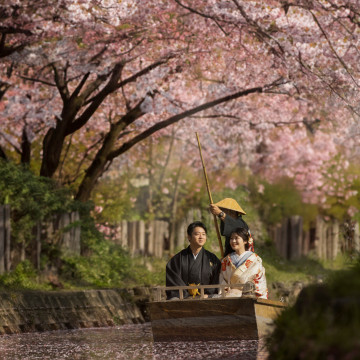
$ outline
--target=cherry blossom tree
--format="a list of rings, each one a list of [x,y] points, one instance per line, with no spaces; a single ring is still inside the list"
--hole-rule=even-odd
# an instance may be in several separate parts
[[[30,162],[30,144],[42,142],[40,175],[61,178],[76,154],[83,153],[70,180],[76,182],[78,200],[87,200],[97,180],[116,158],[123,156],[133,147],[174,123],[180,123],[179,135],[188,138],[197,130],[205,134],[205,145],[210,156],[215,153],[213,167],[220,168],[229,162],[251,167],[272,179],[285,174],[295,177],[297,184],[305,189],[307,184],[313,184],[314,191],[321,186],[321,170],[345,140],[350,126],[357,122],[359,63],[358,59],[359,17],[356,1],[298,1],[293,3],[281,1],[222,1],[204,0],[193,2],[183,0],[138,2],[129,0],[96,0],[63,1],[30,13],[35,2],[28,1],[6,9],[9,30],[20,14],[23,19],[12,28],[28,32],[7,33],[3,40],[11,40],[3,48],[14,50],[3,57],[1,79],[8,86],[1,105],[2,114],[1,147],[6,150],[10,147],[22,156],[22,162]]]
[[[250,163],[253,170],[266,176],[270,181],[285,175],[294,178],[295,182],[303,192],[305,201],[316,202],[325,201],[324,196],[329,190],[326,185],[326,177],[330,175],[325,169],[331,167],[336,154],[340,151],[346,152],[348,156],[358,151],[358,140],[353,131],[351,137],[349,130],[358,127],[359,99],[359,11],[356,1],[299,1],[295,2],[273,1],[264,3],[259,1],[200,1],[195,4],[189,1],[175,0],[178,4],[190,14],[211,21],[217,25],[223,36],[233,38],[241,32],[243,46],[254,57],[260,56],[260,46],[264,53],[271,53],[273,60],[270,71],[277,70],[287,82],[282,91],[286,90],[290,98],[282,98],[271,96],[268,101],[258,97],[247,98],[240,107],[230,108],[227,103],[216,116],[231,119],[234,126],[242,122],[243,132],[231,132],[230,139],[240,142],[242,157],[230,144],[228,151],[234,159],[238,155],[240,162]],[[258,48],[245,37],[249,34],[258,45]],[[347,162],[343,161],[345,168]]]
[[[261,92],[279,85],[273,81],[235,91],[226,96],[216,97],[207,95],[210,100],[201,104],[197,101],[190,103],[185,111],[176,102],[175,96],[184,92],[185,80],[176,75],[185,67],[195,66],[198,61],[197,54],[202,50],[197,48],[199,39],[195,41],[194,49],[183,50],[183,42],[188,48],[190,43],[182,39],[186,34],[190,37],[191,31],[180,33],[173,23],[169,8],[152,4],[146,9],[141,8],[131,9],[131,2],[112,3],[106,7],[91,8],[92,1],[88,1],[79,6],[62,3],[66,10],[59,15],[61,22],[47,34],[47,40],[11,54],[8,58],[16,64],[15,79],[18,83],[8,95],[3,114],[6,120],[17,124],[17,136],[7,133],[2,136],[10,143],[14,143],[11,138],[19,138],[20,129],[28,134],[30,125],[39,126],[39,119],[43,130],[42,161],[40,175],[52,177],[58,169],[66,138],[87,127],[91,119],[98,130],[103,129],[102,138],[95,141],[99,144],[79,187],[77,199],[87,200],[91,190],[108,163],[142,140],[160,129],[198,112],[230,100],[256,92]],[[148,113],[146,123],[152,125],[141,131],[141,122],[135,126],[140,132],[118,146],[118,139],[124,137],[135,121]],[[166,88],[171,79],[176,83],[175,95],[169,94]],[[64,34],[60,39],[56,38],[54,31]],[[118,10],[116,19],[111,16],[113,10]],[[145,16],[151,9],[153,17]],[[20,102],[24,107],[13,108]],[[152,112],[155,105],[158,113]],[[75,23],[79,17],[83,22]],[[29,135],[23,137],[29,142]],[[159,99],[154,106],[154,98]],[[185,52],[186,58],[180,58]],[[113,114],[114,105],[117,113]],[[103,2],[95,2],[100,6]],[[107,118],[99,120],[103,115]]]

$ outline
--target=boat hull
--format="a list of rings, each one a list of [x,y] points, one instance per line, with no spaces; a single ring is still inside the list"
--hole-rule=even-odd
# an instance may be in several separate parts
[[[153,336],[155,342],[175,341],[206,341],[233,340],[237,339],[244,340],[256,340],[261,338],[268,334],[272,329],[273,321],[284,307],[283,303],[277,301],[249,298],[220,298],[214,299],[193,300],[189,299],[180,301],[161,301],[148,303],[148,310],[150,314]]]

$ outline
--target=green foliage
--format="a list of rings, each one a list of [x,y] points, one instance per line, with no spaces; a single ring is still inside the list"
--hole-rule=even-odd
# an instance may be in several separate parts
[[[32,264],[27,260],[19,263],[13,271],[0,275],[0,288],[23,289],[41,289],[45,290],[47,289],[46,285],[37,283],[37,273]]]
[[[131,276],[131,263],[129,255],[122,249],[104,240],[101,244],[98,244],[96,251],[93,248],[93,252],[88,256],[82,256],[63,258],[64,263],[61,269],[61,279],[69,284],[69,286],[92,287],[98,288],[109,287],[123,287]]]
[[[157,265],[156,260],[151,263],[156,273],[154,279],[148,268],[137,259],[132,259],[128,253],[119,246],[107,241],[97,229],[94,218],[90,215],[94,205],[90,202],[85,203],[73,201],[69,190],[57,187],[52,180],[33,175],[28,169],[0,160],[0,203],[9,203],[11,207],[11,213],[12,237],[20,242],[30,242],[33,238],[33,229],[37,222],[47,219],[55,214],[77,210],[80,214],[81,238],[81,245],[83,256],[73,257],[63,257],[57,243],[54,239],[48,239],[42,245],[41,268],[45,269],[52,266],[58,269],[60,282],[67,287],[122,287],[130,285],[150,284],[154,281],[163,281],[162,264]],[[37,274],[30,262],[26,261],[21,263],[12,271],[0,277],[0,286],[14,288],[51,288],[44,282],[41,286],[37,281]],[[119,201],[115,198],[114,202],[109,205],[106,216],[115,221],[121,217],[129,205],[129,195],[123,192],[123,197]],[[114,184],[105,183],[104,187],[107,192],[107,201],[111,199],[111,190],[114,194]]]
[[[131,199],[135,199],[138,195],[138,189],[132,186],[129,181],[129,174],[125,174],[114,178],[104,178],[99,181],[93,192],[92,198],[97,207],[101,207],[102,211],[98,213],[94,213],[97,223],[103,223],[107,222],[111,224],[118,222],[124,219],[130,220],[134,220],[137,215],[134,211],[134,205]]]
[[[304,228],[308,228],[311,221],[315,220],[318,210],[315,205],[307,204],[303,203],[301,195],[295,186],[292,179],[288,178],[283,178],[274,184],[270,184],[264,181],[256,181],[255,178],[249,181],[249,186],[252,202],[258,209],[262,219],[265,225],[268,226],[274,225],[281,222],[285,218],[294,215],[299,215],[303,217],[304,224]],[[263,192],[259,192],[259,186],[263,187]]]
[[[289,285],[295,281],[300,281],[306,284],[315,282],[317,278],[326,278],[335,270],[347,268],[354,262],[348,257],[341,254],[333,261],[321,261],[310,256],[292,260],[286,260],[279,255],[271,242],[267,241],[265,243],[256,246],[255,252],[263,259],[263,264],[266,270],[266,276],[268,284],[275,282],[282,282]]]
[[[117,245],[103,239],[90,247],[91,253],[87,256],[82,256],[63,258],[63,265],[61,269],[61,280],[65,282],[66,287],[112,288],[117,287],[142,286],[158,284],[164,284],[165,276],[165,268],[166,262],[162,259],[148,259],[141,256],[134,258],[130,257],[129,253]]]
[[[354,219],[360,222],[360,214],[358,210],[360,207],[360,167],[356,164],[352,164],[345,170],[338,174],[338,169],[340,166],[335,163],[328,170],[329,175],[327,179],[326,186],[332,190],[327,192],[331,193],[327,197],[325,205],[327,215],[340,220],[346,220],[352,217],[348,212],[350,208],[356,215]],[[338,157],[337,161],[341,162],[342,158]],[[344,194],[343,188],[349,194]]]
[[[154,286],[158,285],[161,286],[165,286],[166,270],[166,266],[167,260],[163,258],[149,258],[141,256],[137,256],[132,259],[132,276],[130,280],[131,281],[129,285],[134,286]]]
[[[324,286],[310,286],[301,293],[295,305],[283,312],[275,322],[276,327],[273,334],[267,341],[267,346],[269,350],[269,358],[278,360],[305,359],[341,359],[346,358],[351,359],[360,358],[360,345],[358,337],[360,330],[360,310],[359,306],[360,292],[360,259],[348,270],[338,271],[330,275]]]
[[[47,178],[35,176],[32,172],[22,166],[18,166],[11,162],[7,162],[0,159],[0,204],[7,203],[11,205],[11,215],[12,237],[19,242],[25,242],[31,240],[33,236],[32,231],[37,222],[42,220],[50,216],[55,213],[59,213],[69,211],[73,205],[69,192],[63,188],[57,188],[54,182]]]

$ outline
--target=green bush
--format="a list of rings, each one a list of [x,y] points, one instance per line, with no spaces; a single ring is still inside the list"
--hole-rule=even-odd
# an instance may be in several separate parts
[[[91,251],[88,256],[80,256],[63,258],[63,265],[60,273],[61,279],[67,282],[72,286],[103,287],[122,287],[131,275],[131,262],[129,254],[120,247],[103,239],[89,248]]]
[[[55,182],[48,178],[35,176],[31,171],[24,167],[0,159],[0,204],[10,204],[11,208],[11,223],[12,237],[19,243],[29,243],[33,237],[33,230],[37,222],[47,218],[53,214],[72,211],[73,201],[68,190],[64,188],[57,188]]]
[[[38,283],[37,278],[37,273],[32,264],[27,260],[19,263],[13,271],[0,275],[0,287],[4,288],[19,289],[45,289],[48,287]]]
[[[119,287],[144,286],[158,284],[164,285],[165,279],[165,260],[161,259],[151,259],[151,263],[146,257],[140,256],[133,258],[121,247],[106,240],[103,240],[95,245],[91,245],[91,254],[88,256],[82,256],[63,258],[63,263],[60,276],[62,281],[64,281],[67,287],[77,287],[106,288]]]
[[[360,344],[359,340],[360,326],[360,309],[359,305],[360,293],[360,258],[351,269],[344,271],[338,271],[331,274],[324,285],[313,285],[305,288],[299,296],[295,305],[284,311],[275,322],[275,329],[272,335],[267,340],[267,345],[269,352],[269,358],[276,360],[307,359],[360,359]]]

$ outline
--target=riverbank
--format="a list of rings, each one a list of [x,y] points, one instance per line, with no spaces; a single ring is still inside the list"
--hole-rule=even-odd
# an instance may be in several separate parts
[[[150,287],[136,287],[127,289],[107,289],[47,291],[37,290],[0,290],[0,335],[33,332],[100,327],[110,327],[119,325],[144,323],[150,321],[146,306],[147,302],[154,298]],[[276,300],[282,299],[285,303],[295,299],[303,286],[299,282],[288,288],[281,283],[272,286],[272,292],[277,293]]]
[[[68,290],[58,291],[49,291],[17,290],[0,291],[0,335],[30,332],[37,332],[53,330],[114,326],[118,325],[143,323],[148,320],[144,303],[150,299],[150,288],[136,288],[134,289],[111,289],[72,291]]]

